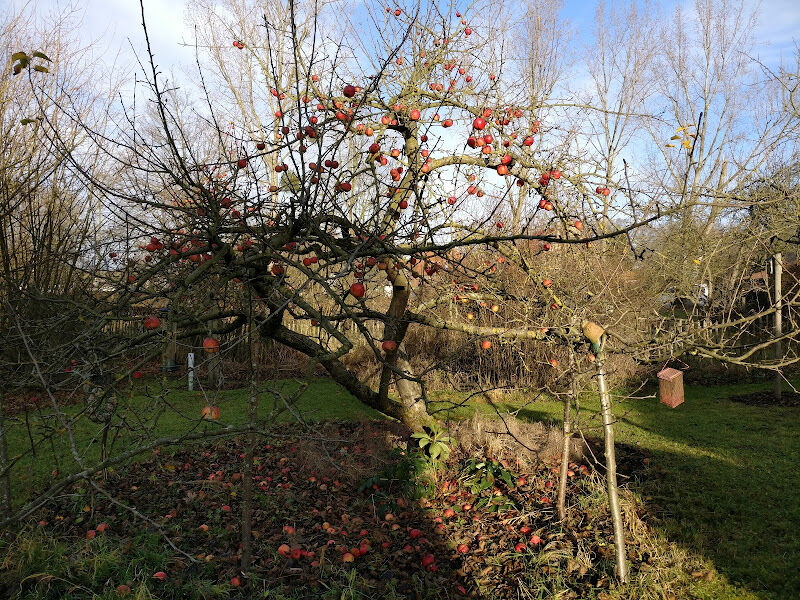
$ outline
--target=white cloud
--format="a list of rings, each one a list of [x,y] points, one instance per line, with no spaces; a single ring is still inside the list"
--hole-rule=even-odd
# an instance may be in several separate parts
[[[107,46],[109,54],[120,51],[131,59],[130,43],[140,52],[144,47],[139,0],[38,0],[39,10],[43,12],[58,7],[77,6],[83,15],[82,29],[86,40],[99,38],[101,45]],[[791,60],[795,52],[795,42],[800,40],[800,3],[796,0],[747,0],[747,6],[758,7],[759,23],[754,33],[756,38],[758,56],[770,66],[777,66],[781,60]],[[180,64],[189,64],[193,62],[193,49],[182,45],[181,42],[191,42],[193,34],[185,25],[186,0],[145,0],[145,10],[151,41],[159,63],[167,70]],[[565,12],[571,16],[593,12],[586,10],[585,1],[574,4],[568,1]],[[9,0],[12,7],[22,6],[26,0]],[[691,11],[693,0],[680,0]],[[674,2],[666,1],[667,10]],[[358,6],[357,0],[352,0],[352,6]]]
[[[132,48],[143,54],[145,44],[139,0],[39,0],[38,11],[44,17],[48,12],[77,7],[77,15],[80,21],[80,37],[87,42],[96,40],[99,47],[109,55],[120,53],[124,57],[123,62],[133,64]],[[151,43],[158,62],[167,69],[192,60],[192,49],[180,45],[191,40],[191,36],[185,25],[185,0],[144,0],[145,14]],[[23,0],[12,0],[12,8],[23,5]]]
[[[764,0],[760,3],[759,22],[754,33],[756,38],[757,48],[756,52],[758,57],[770,67],[777,67],[783,62],[792,62],[796,54],[796,43],[800,42],[800,4],[795,0]]]

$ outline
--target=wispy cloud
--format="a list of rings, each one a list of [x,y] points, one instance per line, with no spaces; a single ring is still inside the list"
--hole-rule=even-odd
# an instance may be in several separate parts
[[[77,6],[83,11],[82,27],[86,39],[98,39],[112,53],[130,54],[130,43],[139,50],[144,47],[139,4],[139,0],[39,0],[39,8],[45,10],[58,7]],[[755,31],[757,56],[770,66],[777,66],[782,61],[791,60],[795,53],[795,42],[800,41],[800,2],[796,0],[747,0],[748,5],[759,11],[760,19]],[[180,44],[192,40],[192,33],[185,25],[186,0],[144,0],[146,17],[151,40],[159,62],[166,69],[193,61],[193,50]],[[591,18],[594,13],[593,4],[582,0],[566,0],[563,15],[584,29],[584,34],[591,34]],[[679,2],[673,0],[665,0],[661,7],[668,11]],[[694,0],[679,0],[690,10]],[[11,0],[11,6],[21,6],[24,0]],[[358,1],[354,0],[352,6],[358,6]]]
[[[800,42],[800,4],[795,0],[763,0],[760,4],[760,19],[755,31],[757,47],[756,53],[759,58],[770,67],[779,66],[782,62],[793,61],[796,53],[796,43]]]
[[[41,13],[73,7],[78,9],[81,37],[86,41],[96,40],[98,45],[109,54],[119,53],[126,58],[125,62],[133,60],[131,45],[138,53],[144,49],[144,38],[139,0],[40,0],[37,5]],[[185,25],[186,0],[144,0],[145,12],[150,40],[159,63],[167,69],[192,60],[192,49],[181,46],[181,42],[192,40],[190,34]],[[12,0],[12,7],[22,5],[22,0]]]

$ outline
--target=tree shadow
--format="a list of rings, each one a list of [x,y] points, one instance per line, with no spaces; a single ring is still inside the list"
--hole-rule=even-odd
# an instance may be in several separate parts
[[[712,560],[718,570],[732,582],[766,597],[793,599],[800,595],[800,572],[797,568],[800,551],[800,488],[797,484],[796,466],[800,458],[800,409],[784,407],[750,407],[688,390],[685,403],[673,410],[652,399],[621,402],[614,410],[619,415],[616,430],[620,483],[628,485],[644,497],[657,529],[669,539]],[[553,421],[552,413],[527,406],[517,414],[524,419]],[[596,456],[602,461],[602,433],[595,431],[588,440],[599,451]]]
[[[654,401],[647,402],[638,413],[639,423],[665,439],[653,449],[653,459],[658,477],[643,479],[642,488],[662,509],[664,530],[669,536],[713,559],[720,571],[756,592],[783,598],[796,598],[800,592],[800,573],[797,569],[797,558],[800,554],[800,489],[797,485],[796,465],[800,457],[800,408],[746,407],[724,400],[689,396],[685,408],[670,409]]]
[[[101,496],[91,499],[76,489],[77,498],[58,500],[38,517],[49,523],[59,517],[56,535],[84,541],[87,530],[102,522],[111,527],[98,536],[106,549],[113,540],[125,549],[119,572],[103,572],[105,580],[80,579],[74,583],[100,594],[107,581],[124,581],[136,571],[159,598],[193,598],[198,590],[216,586],[236,597],[249,597],[267,589],[278,597],[305,599],[325,597],[410,598],[518,597],[521,589],[538,591],[562,589],[608,589],[613,579],[613,559],[602,556],[583,571],[565,571],[574,554],[572,548],[578,539],[559,524],[553,507],[555,475],[548,464],[527,472],[495,456],[490,485],[476,493],[471,486],[488,480],[489,470],[473,470],[474,479],[459,479],[466,456],[457,453],[451,466],[432,471],[428,460],[417,450],[418,442],[401,424],[385,420],[313,423],[307,430],[286,423],[264,433],[256,448],[253,499],[253,559],[249,583],[241,569],[240,527],[243,496],[243,438],[173,450],[164,448],[147,460],[136,462],[111,475],[103,484],[117,499],[156,521],[178,547],[188,552],[194,560],[179,556],[160,539],[155,529]],[[601,539],[611,539],[610,527],[601,519],[593,524]],[[586,472],[576,469],[575,486],[580,486]],[[165,572],[165,582],[151,580],[153,572]],[[238,591],[229,584],[236,576],[243,585]],[[511,486],[503,480],[503,470],[511,474]]]
[[[531,583],[531,573],[542,573],[542,555],[520,531],[526,527],[559,540],[573,534],[554,524],[552,501],[554,474],[547,466],[507,495],[523,500],[528,514],[509,531],[507,523],[463,507],[475,502],[455,480],[456,472],[435,481],[436,493],[428,500],[409,500],[401,489],[415,474],[391,468],[409,457],[397,449],[412,440],[399,424],[383,421],[336,423],[283,424],[264,432],[258,447],[255,479],[253,583],[285,591],[289,598],[317,598],[334,586],[362,585],[364,597],[464,597],[459,588],[474,594],[482,577],[500,596],[515,585],[551,585],[547,578]],[[652,525],[669,539],[714,561],[719,572],[756,593],[776,598],[795,598],[800,585],[793,558],[799,554],[800,498],[791,483],[799,449],[795,437],[798,409],[734,408],[726,401],[689,397],[683,406],[672,410],[650,400],[619,407],[618,448],[622,482],[645,497]],[[104,484],[121,500],[156,520],[180,548],[189,548],[197,563],[174,557],[169,549],[142,559],[134,550],[128,562],[140,573],[167,572],[173,587],[156,590],[161,598],[181,597],[200,580],[224,586],[241,573],[239,543],[242,488],[242,440],[172,450],[164,449],[153,457],[120,470]],[[84,495],[79,507],[73,499],[49,507],[48,523],[60,516],[58,533],[85,537],[87,528],[109,521],[113,535],[128,546],[142,531],[155,536],[155,529],[99,496],[92,499],[90,518],[83,511]],[[602,557],[589,573],[571,575],[567,586],[607,586],[612,578],[613,562]],[[515,412],[520,420],[556,422],[552,410],[532,404]],[[603,459],[598,439],[589,438],[598,459]],[[504,556],[500,569],[493,566],[492,557]],[[600,539],[610,539],[611,532],[602,528]],[[516,543],[526,543],[528,547],[515,554]],[[153,556],[170,557],[159,564]],[[254,588],[241,591],[245,598]]]

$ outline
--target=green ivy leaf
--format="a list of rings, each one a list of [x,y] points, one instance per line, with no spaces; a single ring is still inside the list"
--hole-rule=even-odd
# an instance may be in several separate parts
[[[39,58],[45,60],[49,62],[53,62],[52,61],[47,55],[40,51],[36,51],[32,53],[34,57]]]
[[[34,68],[35,71],[45,73],[49,73],[49,69],[46,68],[46,67],[39,65],[34,66]]]
[[[14,52],[11,57],[12,61],[16,61],[20,60],[28,59],[28,55],[24,52]]]

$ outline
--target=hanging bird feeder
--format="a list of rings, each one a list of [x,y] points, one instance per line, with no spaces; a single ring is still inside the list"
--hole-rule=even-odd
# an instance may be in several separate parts
[[[659,393],[660,401],[671,408],[675,408],[684,402],[683,372],[677,369],[667,367],[658,372],[657,376],[659,380]]]

